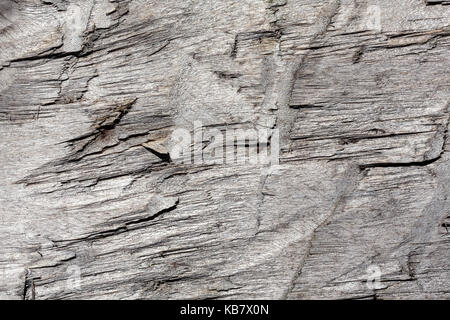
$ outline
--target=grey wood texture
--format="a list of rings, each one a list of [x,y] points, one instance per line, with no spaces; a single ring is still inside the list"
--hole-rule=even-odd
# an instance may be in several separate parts
[[[0,0],[0,299],[336,299],[375,299],[450,298],[449,232],[450,218],[450,145],[448,139],[450,108],[450,1],[420,0],[314,0],[114,0]],[[177,128],[193,128],[195,120],[214,129],[267,129],[280,134],[279,165],[248,164],[182,164],[172,161],[165,142]]]

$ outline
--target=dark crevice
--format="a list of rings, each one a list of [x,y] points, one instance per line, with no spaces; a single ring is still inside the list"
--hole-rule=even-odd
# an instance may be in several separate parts
[[[166,213],[173,211],[177,207],[179,203],[179,199],[177,199],[175,203],[171,206],[163,209],[150,216],[143,218],[127,222],[123,225],[116,228],[95,233],[89,235],[81,238],[72,239],[68,240],[53,240],[54,243],[64,243],[65,245],[69,245],[85,241],[89,241],[101,239],[121,234],[127,232],[127,231],[138,230],[146,226],[141,224],[154,220]],[[135,227],[129,229],[130,226],[135,226]],[[141,225],[137,227],[136,225]]]
[[[232,73],[224,71],[214,71],[214,72],[219,78],[224,79],[234,79],[238,78],[242,76],[240,73]]]
[[[98,132],[99,131],[111,130],[115,128],[117,124],[119,124],[122,119],[129,111],[135,103],[137,100],[137,98],[134,98],[134,99],[128,102],[119,105],[113,110],[117,115],[111,120],[111,118],[103,119],[102,120],[99,124],[97,128]]]
[[[159,152],[154,149],[147,146],[144,147],[144,148],[159,158],[164,162],[167,163],[171,163],[172,161],[169,153],[163,153]]]
[[[237,53],[238,41],[239,41],[238,39],[238,35],[236,35],[234,41],[231,51],[230,56],[232,58],[236,58]]]
[[[257,40],[261,41],[264,38],[270,38],[279,39],[281,36],[281,31],[279,30],[263,30],[259,31],[255,31],[245,32],[239,33],[235,35],[234,43],[233,43],[230,55],[230,57],[235,58],[236,58],[238,49],[239,42],[242,41]]]
[[[87,51],[81,50],[80,51],[72,52],[53,52],[46,54],[26,57],[14,59],[9,62],[12,63],[31,62],[35,61],[44,60],[50,60],[63,58],[67,57],[71,57],[80,58],[88,56],[96,51],[97,50],[91,50]]]
[[[425,0],[425,2],[427,6],[438,5],[450,5],[450,0]]]
[[[437,157],[429,160],[413,162],[399,163],[391,162],[381,163],[363,164],[358,167],[362,170],[370,168],[386,168],[393,167],[391,168],[400,167],[424,167],[434,163],[435,162],[441,159],[442,155],[441,155]]]
[[[32,279],[28,278],[28,275],[29,271],[27,271],[27,275],[25,276],[25,280],[24,284],[22,300],[35,300],[35,286],[34,279]]]
[[[135,220],[125,223],[126,226],[130,226],[146,222],[154,220],[160,216],[173,210],[177,207],[179,203],[179,199],[177,199],[173,205],[173,206],[163,209],[152,215],[151,216]]]
[[[292,109],[304,109],[319,108],[323,108],[325,107],[321,105],[307,104],[304,104],[300,105],[290,105],[289,107]]]
[[[81,147],[72,154],[67,157],[63,159],[58,163],[62,164],[68,162],[75,162],[80,160],[87,155],[83,155],[83,152],[91,145],[98,141],[100,137],[105,136],[110,132],[116,128],[116,127],[133,106],[137,100],[137,98],[135,98],[128,102],[120,104],[113,110],[114,116],[104,117],[98,120],[94,130],[88,133],[63,142],[72,145],[78,142],[82,142],[88,139]],[[102,151],[109,147],[102,148]]]
[[[436,157],[428,160],[420,161],[416,161],[401,163],[390,162],[382,163],[376,163],[359,165],[360,170],[364,170],[370,168],[386,168],[393,167],[391,168],[400,167],[424,167],[432,164],[436,162],[441,159],[445,152],[445,150],[448,138],[448,131],[447,127],[444,131],[444,135],[443,139],[442,148],[440,154]]]
[[[340,139],[340,143],[343,144],[356,143],[362,140],[368,140],[379,139],[390,138],[394,137],[405,136],[421,134],[431,133],[434,131],[417,131],[419,132],[415,132],[393,133],[388,133],[376,135],[359,135],[361,136],[356,135],[351,137],[341,137]]]
[[[366,50],[365,46],[360,46],[355,52],[352,57],[352,63],[354,64],[359,63],[364,54],[365,50]]]

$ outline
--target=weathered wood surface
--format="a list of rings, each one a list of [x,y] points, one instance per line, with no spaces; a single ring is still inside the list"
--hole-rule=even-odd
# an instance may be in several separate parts
[[[0,298],[15,299],[251,298],[298,299],[323,298],[375,298],[379,299],[450,298],[449,234],[450,212],[450,147],[448,137],[450,98],[450,1],[352,0],[162,0],[76,0],[0,0]],[[167,139],[176,128],[192,128],[195,120],[213,128],[267,128],[280,131],[280,165],[273,166],[242,164],[182,165],[160,155],[155,143]],[[379,282],[371,283],[373,269],[380,272]]]

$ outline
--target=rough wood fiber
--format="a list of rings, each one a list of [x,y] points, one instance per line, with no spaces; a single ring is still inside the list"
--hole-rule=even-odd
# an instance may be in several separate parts
[[[187,0],[95,0],[0,0],[0,298],[14,299],[253,298],[289,299],[332,298],[375,298],[379,299],[450,298],[449,232],[450,218],[450,145],[448,139],[450,108],[450,1],[398,0]],[[210,128],[267,128],[280,131],[280,165],[271,167],[247,164],[183,165],[171,161],[162,144],[177,128],[192,129],[195,120]],[[376,287],[367,282],[374,265],[381,273]]]

